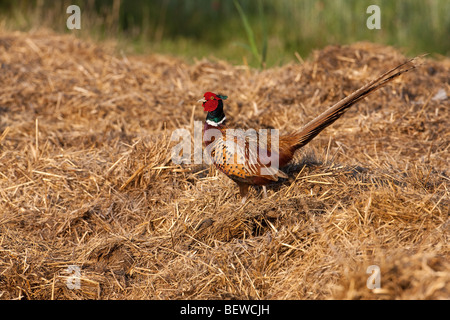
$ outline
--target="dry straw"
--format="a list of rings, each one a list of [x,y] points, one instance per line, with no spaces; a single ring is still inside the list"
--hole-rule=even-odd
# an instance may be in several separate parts
[[[218,91],[228,95],[226,110],[230,123],[242,128],[272,127],[287,132],[299,128],[327,107],[382,72],[407,59],[393,48],[363,43],[340,47],[332,46],[316,52],[310,60],[261,71],[217,61],[200,60],[192,65],[166,56],[126,57],[114,54],[113,50],[68,36],[46,32],[26,33],[0,32],[0,298],[4,299],[361,299],[449,299],[449,123],[450,59],[431,60],[364,100],[302,150],[286,171],[292,179],[268,188],[269,197],[262,200],[259,189],[253,190],[249,201],[242,207],[235,185],[227,177],[204,165],[176,165],[171,162],[171,132],[178,128],[193,129],[192,122],[206,117],[196,102],[205,91]],[[367,266],[379,265],[381,273],[381,289],[367,289]],[[79,267],[79,288],[67,286],[73,278],[68,266]]]

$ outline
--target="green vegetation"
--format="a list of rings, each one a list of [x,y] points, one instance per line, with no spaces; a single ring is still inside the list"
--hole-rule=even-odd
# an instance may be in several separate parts
[[[118,48],[128,53],[140,53],[159,52],[188,58],[215,57],[237,63],[243,63],[243,59],[253,66],[282,64],[293,59],[295,51],[305,58],[313,50],[331,44],[346,44],[358,41],[368,41],[392,45],[402,48],[406,54],[417,54],[426,52],[450,55],[450,0],[320,0],[261,0],[257,1],[243,0],[133,0],[129,1],[113,0],[66,0],[62,1],[44,0],[3,0],[0,4],[0,26],[11,29],[30,30],[45,27],[61,32],[71,32],[83,37],[91,37],[97,40],[117,39]],[[66,25],[67,14],[65,9],[72,4],[80,5],[82,15],[82,30],[67,30]],[[369,30],[366,26],[366,21],[370,14],[366,13],[367,6],[377,4],[381,10],[381,30]]]
[[[246,32],[250,47],[246,46],[253,55],[259,63],[261,67],[265,66],[267,54],[267,34],[265,26],[265,19],[264,15],[263,10],[262,0],[258,1],[259,16],[260,14],[261,24],[264,26],[263,31],[264,31],[263,36],[263,42],[261,54],[257,47],[253,29],[248,21],[247,16],[240,5],[238,0],[233,0],[237,10],[238,10],[240,16]]]

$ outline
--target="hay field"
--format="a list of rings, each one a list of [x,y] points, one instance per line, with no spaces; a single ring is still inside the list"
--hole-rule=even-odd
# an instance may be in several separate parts
[[[261,189],[253,189],[249,201],[242,207],[235,183],[207,165],[174,165],[171,160],[171,133],[178,128],[193,130],[194,121],[206,118],[198,101],[205,91],[217,91],[229,96],[225,109],[230,124],[243,128],[275,127],[286,133],[300,127],[330,105],[380,73],[407,59],[393,48],[361,43],[343,47],[327,47],[306,61],[261,71],[217,61],[200,60],[191,65],[167,56],[128,57],[115,53],[110,47],[44,31],[28,33],[0,31],[0,299],[450,299],[449,222],[449,124],[450,60],[426,58],[423,65],[362,101],[305,147],[286,171],[291,178],[268,188],[268,199],[261,198]],[[368,265],[380,267],[381,288],[371,290],[366,287]]]

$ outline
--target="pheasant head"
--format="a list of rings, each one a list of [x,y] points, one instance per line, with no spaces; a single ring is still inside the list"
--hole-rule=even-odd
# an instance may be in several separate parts
[[[203,98],[198,101],[201,102],[205,112],[207,112],[206,122],[210,125],[214,126],[218,126],[224,122],[226,118],[223,109],[223,100],[227,99],[227,96],[217,94],[210,92],[206,92]]]

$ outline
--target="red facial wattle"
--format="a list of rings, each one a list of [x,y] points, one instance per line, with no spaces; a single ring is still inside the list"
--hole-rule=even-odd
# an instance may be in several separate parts
[[[215,110],[216,109],[218,105],[218,100],[221,99],[217,97],[217,95],[211,92],[206,92],[204,95],[204,100],[205,100],[202,105],[204,107],[204,111],[206,112],[210,112]]]
[[[219,100],[223,100],[227,99],[227,96],[222,95],[218,95],[211,92],[206,92],[203,99],[199,100],[200,103],[201,101],[205,112],[211,112],[215,110],[218,106],[219,104]]]
[[[217,108],[218,104],[218,100],[214,99],[209,99],[211,100],[208,100],[202,104],[205,112],[209,112],[213,111]]]

